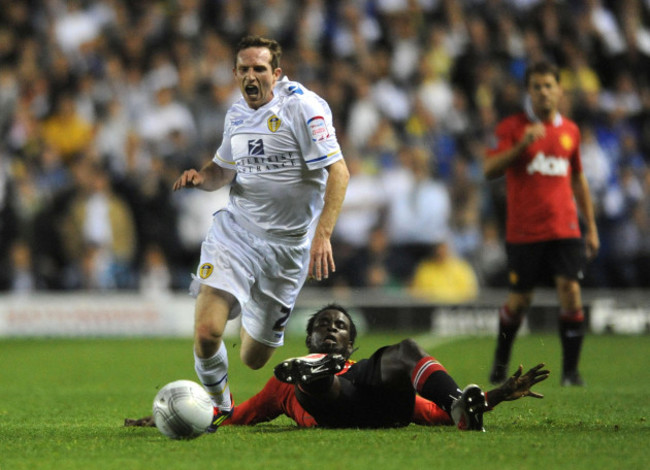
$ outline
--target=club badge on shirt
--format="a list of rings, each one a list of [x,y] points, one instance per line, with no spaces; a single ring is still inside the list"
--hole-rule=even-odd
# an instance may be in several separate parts
[[[272,116],[268,118],[267,123],[268,129],[272,132],[274,133],[279,129],[282,122],[280,118],[276,115],[272,115]]]
[[[572,137],[568,134],[564,133],[560,135],[559,141],[560,143],[565,150],[570,151],[573,149],[574,145],[574,141]]]

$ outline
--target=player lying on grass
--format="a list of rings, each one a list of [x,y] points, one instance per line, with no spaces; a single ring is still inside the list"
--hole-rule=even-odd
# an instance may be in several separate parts
[[[261,391],[235,408],[232,416],[222,425],[252,425],[286,415],[303,427],[313,426],[362,428],[406,426],[411,423],[426,425],[455,425],[462,430],[483,430],[483,413],[493,408],[501,402],[515,400],[525,396],[543,398],[541,394],[531,391],[532,386],[546,379],[550,371],[543,370],[544,364],[539,364],[522,375],[522,366],[500,386],[485,393],[476,385],[469,385],[462,391],[440,363],[426,352],[412,339],[381,348],[369,358],[356,362],[349,359],[354,350],[357,328],[345,308],[331,303],[314,314],[308,321],[306,343],[310,355],[302,357],[287,359],[275,367],[274,374]],[[125,420],[126,426],[153,426],[153,420],[148,417],[137,420]]]

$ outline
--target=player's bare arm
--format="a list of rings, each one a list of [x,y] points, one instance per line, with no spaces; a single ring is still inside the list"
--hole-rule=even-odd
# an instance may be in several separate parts
[[[328,277],[331,272],[335,272],[335,266],[330,238],[332,234],[343,203],[349,179],[349,173],[345,161],[341,159],[327,167],[328,175],[324,198],[324,205],[311,246],[310,255],[309,275],[319,281]]]
[[[174,182],[172,190],[176,191],[185,188],[196,188],[207,191],[214,191],[230,183],[233,179],[236,173],[234,170],[229,170],[222,167],[213,162],[209,162],[199,171],[192,169],[184,171],[178,179]]]
[[[523,370],[523,366],[519,365],[518,370],[501,385],[495,389],[488,392],[488,404],[491,408],[504,401],[512,401],[524,397],[543,398],[542,394],[532,391],[531,388],[538,383],[547,379],[550,375],[550,371],[543,368],[546,364],[540,363],[522,375]]]
[[[522,154],[527,147],[536,140],[542,138],[546,133],[544,124],[538,122],[531,124],[526,127],[520,140],[513,146],[484,160],[483,167],[484,174],[487,179],[493,179],[502,176],[507,168],[515,162]]]
[[[588,183],[584,173],[579,173],[572,176],[572,188],[579,209],[585,221],[585,237],[586,252],[588,259],[592,259],[597,255],[600,245],[599,237]]]

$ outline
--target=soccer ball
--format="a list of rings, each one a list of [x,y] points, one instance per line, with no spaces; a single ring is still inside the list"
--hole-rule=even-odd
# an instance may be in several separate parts
[[[177,380],[166,385],[158,391],[153,403],[153,415],[156,427],[163,434],[172,439],[193,439],[205,433],[213,418],[213,405],[209,395],[199,384],[189,380]]]

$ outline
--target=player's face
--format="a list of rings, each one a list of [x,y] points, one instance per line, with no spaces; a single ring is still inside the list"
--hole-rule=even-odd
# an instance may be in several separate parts
[[[270,101],[273,97],[273,89],[281,74],[281,68],[272,69],[271,62],[272,55],[269,49],[264,47],[251,47],[240,51],[237,56],[236,66],[234,69],[234,74],[244,98],[248,105],[253,109],[257,109]]]
[[[545,120],[553,117],[557,109],[561,93],[561,87],[553,74],[532,74],[529,79],[528,86],[528,91],[535,114],[540,118]]]
[[[311,353],[338,353],[348,357],[351,353],[353,345],[350,342],[350,323],[347,317],[341,312],[335,309],[329,309],[320,313],[314,322],[312,333],[307,339],[308,348]]]

